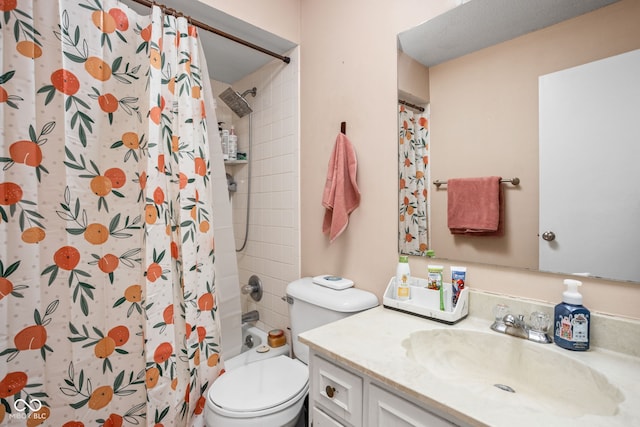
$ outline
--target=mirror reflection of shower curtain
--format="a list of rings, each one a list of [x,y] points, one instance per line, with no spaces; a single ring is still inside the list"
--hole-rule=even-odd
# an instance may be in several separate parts
[[[399,230],[399,253],[424,256],[429,248],[428,243],[428,193],[429,171],[429,110],[428,105],[424,113],[414,113],[404,106],[399,104],[399,151]]]
[[[0,321],[0,423],[36,425],[134,425],[203,426],[206,389],[222,371],[214,262],[213,207],[204,101],[208,96],[206,64],[196,30],[186,19],[163,15],[157,6],[150,16],[142,16],[115,0],[4,1],[0,69]],[[215,123],[215,110],[207,112]]]

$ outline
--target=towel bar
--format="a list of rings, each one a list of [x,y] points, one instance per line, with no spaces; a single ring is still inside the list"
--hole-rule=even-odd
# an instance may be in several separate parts
[[[519,185],[520,181],[519,177],[515,177],[513,178],[505,179],[501,179],[500,182],[503,183],[510,183],[515,186]],[[447,180],[436,180],[432,183],[439,189],[441,185],[445,185],[447,184]]]

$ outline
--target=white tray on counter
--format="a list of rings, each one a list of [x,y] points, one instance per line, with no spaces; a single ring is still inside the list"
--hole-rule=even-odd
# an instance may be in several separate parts
[[[469,290],[465,287],[461,292],[456,307],[450,312],[440,310],[440,291],[427,288],[427,279],[411,277],[411,299],[402,301],[394,298],[395,282],[395,277],[391,277],[383,297],[383,307],[415,315],[448,324],[454,324],[463,319],[468,315],[469,305]],[[444,283],[444,286],[452,286],[448,283]]]

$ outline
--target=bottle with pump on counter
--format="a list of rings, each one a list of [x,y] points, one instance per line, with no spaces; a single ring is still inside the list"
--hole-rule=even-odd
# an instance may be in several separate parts
[[[578,287],[583,284],[579,281],[565,278],[564,283],[568,288],[563,294],[562,303],[555,306],[554,313],[554,342],[559,346],[566,349],[577,351],[584,351],[589,349],[590,331],[590,311],[582,305],[582,296],[578,291]]]
[[[411,277],[410,268],[408,262],[408,256],[404,255],[400,255],[397,267],[396,274],[396,279],[395,298],[399,300],[407,300],[411,298],[410,289],[409,285]]]

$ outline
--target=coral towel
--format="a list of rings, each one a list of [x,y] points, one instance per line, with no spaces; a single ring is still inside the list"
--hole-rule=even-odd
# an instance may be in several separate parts
[[[448,226],[452,234],[487,235],[503,235],[503,224],[504,206],[500,181],[502,177],[490,176],[492,177],[448,179],[447,184],[448,212]]]
[[[339,133],[329,161],[327,177],[323,193],[322,204],[326,209],[322,229],[323,233],[328,233],[331,243],[344,231],[348,224],[350,214],[359,206],[360,194],[356,181],[357,163],[355,152],[351,143],[344,133]]]

